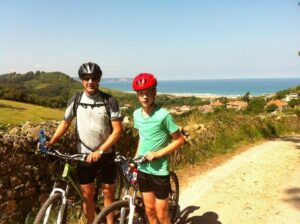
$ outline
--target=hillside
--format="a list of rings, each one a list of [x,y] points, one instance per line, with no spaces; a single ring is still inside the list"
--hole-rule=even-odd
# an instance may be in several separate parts
[[[42,72],[38,71],[36,72],[29,72],[25,74],[12,73],[0,75],[0,99],[12,100],[16,101],[29,103],[56,108],[62,108],[66,106],[68,100],[74,93],[82,91],[82,86],[78,79],[74,79],[63,73],[59,72]],[[160,95],[157,99],[157,104],[163,103],[165,107],[177,104],[181,104],[200,105],[203,100],[195,97],[176,97],[176,98],[165,95]],[[121,105],[128,104],[133,105],[133,109],[138,106],[137,97],[132,93],[127,93],[115,90],[111,90],[106,88],[100,87],[103,91],[111,94],[117,98]]]
[[[36,104],[45,106],[56,107],[56,108],[65,106],[69,97],[75,92],[80,90],[81,86],[79,82],[74,80],[68,76],[62,73],[58,72],[40,72],[38,71],[34,73],[30,72],[23,74],[11,73],[0,76],[0,98],[5,99]]]
[[[64,111],[59,109],[54,109],[46,107],[30,104],[18,102],[6,100],[0,100],[0,127],[1,129],[1,124],[18,124],[28,122],[26,121],[33,122],[39,122],[47,120],[62,120],[63,118]]]

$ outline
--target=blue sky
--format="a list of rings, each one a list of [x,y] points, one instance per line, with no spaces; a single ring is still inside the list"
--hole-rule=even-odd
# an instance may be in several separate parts
[[[39,70],[46,71],[60,71],[72,76],[77,76],[78,66],[84,62],[91,61],[97,62],[103,70],[105,77],[131,77],[140,72],[152,72],[160,79],[188,79],[282,77],[300,77],[300,58],[298,54],[300,50],[300,8],[297,0],[238,0],[216,1],[184,0],[154,0],[150,1],[136,0],[85,1],[73,0],[45,0],[41,1],[33,0],[20,1],[12,0],[2,0],[0,4],[0,74],[11,72],[18,72],[22,73]]]

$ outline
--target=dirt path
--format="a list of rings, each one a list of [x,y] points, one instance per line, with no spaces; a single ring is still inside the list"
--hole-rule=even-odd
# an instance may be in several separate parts
[[[266,142],[251,148],[225,162],[221,165],[206,171],[199,175],[189,178],[189,183],[182,187],[180,198],[181,216],[177,223],[204,224],[246,224],[250,223],[259,224],[300,224],[300,136],[290,136],[283,138]],[[181,181],[182,175],[179,175]]]

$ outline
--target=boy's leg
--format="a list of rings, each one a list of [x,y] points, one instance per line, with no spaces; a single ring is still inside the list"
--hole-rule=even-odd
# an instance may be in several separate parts
[[[171,224],[171,223],[168,210],[169,201],[168,198],[164,199],[160,199],[156,198],[155,201],[155,207],[157,219],[158,219],[160,224]]]
[[[156,212],[155,205],[156,204],[155,199],[156,201],[154,192],[142,192],[143,201],[145,206],[146,213],[150,224],[157,224]]]

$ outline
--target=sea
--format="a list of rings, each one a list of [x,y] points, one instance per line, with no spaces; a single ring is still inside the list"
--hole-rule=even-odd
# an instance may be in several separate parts
[[[300,78],[263,78],[261,79],[215,79],[193,80],[159,80],[157,88],[158,93],[166,93],[182,95],[210,95],[233,96],[241,96],[250,91],[250,95],[256,96],[275,93],[279,91],[294,87],[300,84]],[[114,79],[116,80],[106,79],[108,80],[103,79],[100,84],[102,86],[107,88],[129,92],[132,92],[131,81],[130,79]]]

